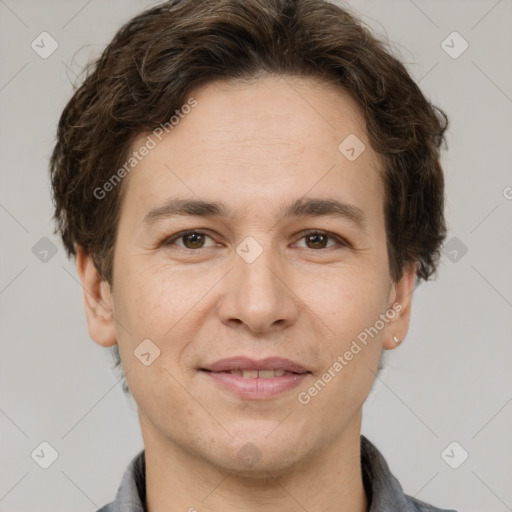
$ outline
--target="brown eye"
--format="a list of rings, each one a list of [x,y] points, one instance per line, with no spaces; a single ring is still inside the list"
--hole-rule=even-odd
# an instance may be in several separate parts
[[[194,249],[202,247],[202,246],[204,242],[204,235],[199,233],[191,233],[193,234],[188,234],[181,237],[181,239],[184,243],[184,244],[187,248]]]
[[[308,243],[308,248],[316,249],[321,248],[325,248],[328,239],[327,235],[323,234],[311,234],[306,236],[305,237],[307,245]]]
[[[348,247],[349,244],[339,237],[330,233],[314,231],[310,231],[301,233],[301,237],[305,240],[306,248],[311,249],[324,249],[329,248],[335,246]],[[329,240],[335,241],[331,245],[327,245],[329,242]]]
[[[211,238],[211,237],[202,232],[196,231],[188,231],[184,232],[180,232],[164,241],[163,245],[168,246],[172,245],[176,245],[183,248],[193,250],[198,249],[209,247],[204,245],[206,238]],[[175,243],[179,241],[181,244]]]

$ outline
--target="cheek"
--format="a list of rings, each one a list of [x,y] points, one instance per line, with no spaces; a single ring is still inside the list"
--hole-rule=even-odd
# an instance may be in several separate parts
[[[135,358],[133,353],[143,340],[150,339],[159,349],[160,353],[151,366],[157,368],[179,369],[180,373],[189,371],[187,349],[194,346],[194,340],[201,338],[200,333],[206,312],[211,310],[212,305],[208,300],[208,291],[213,289],[223,273],[207,271],[193,272],[183,266],[173,266],[149,262],[135,261],[130,262],[130,269],[119,264],[119,275],[123,275],[123,281],[119,283],[114,299],[115,307],[115,316],[118,321],[117,332],[121,356],[126,355],[122,362],[126,372],[132,367],[137,374],[142,369],[139,361]],[[168,381],[170,376],[163,373],[160,377]]]
[[[198,271],[194,266],[190,267],[140,261],[136,258],[118,262],[119,275],[123,277],[116,288],[115,301],[115,316],[126,329],[118,334],[131,338],[130,345],[137,344],[145,338],[155,339],[155,343],[164,345],[168,339],[173,339],[173,352],[180,352],[186,345],[186,338],[192,339],[195,331],[193,317],[198,318],[214,308],[215,293],[208,294],[215,286],[224,273],[223,269]],[[286,276],[287,286],[293,291],[291,299],[301,301],[298,307],[304,310],[303,326],[316,323],[322,337],[337,348],[355,337],[368,326],[373,325],[386,304],[385,289],[387,285],[381,276],[384,274],[367,260],[335,268],[318,265],[306,270],[289,268]]]
[[[357,336],[361,330],[374,324],[387,305],[387,292],[389,284],[387,280],[379,276],[379,269],[369,266],[357,265],[350,265],[318,274],[299,277],[294,286],[294,290],[307,307],[313,318],[317,318],[319,324],[324,326],[328,337],[335,343],[343,343]]]
[[[194,315],[194,306],[204,292],[189,292],[186,281],[174,279],[162,272],[141,270],[136,273],[131,273],[131,278],[118,287],[115,299],[115,309],[119,349],[126,379],[136,402],[145,409],[166,400],[171,396],[179,410],[192,414],[193,408],[182,391],[179,383],[183,381],[183,375],[179,369],[183,353],[196,335],[199,323]],[[156,417],[164,413],[156,407],[152,414]],[[147,397],[151,397],[150,404]]]
[[[323,369],[316,374],[309,387],[303,389],[298,398],[302,411],[316,422],[326,441],[333,440],[339,435],[340,429],[345,428],[361,408],[374,382],[382,347],[380,333],[371,338],[364,329],[374,325],[382,311],[384,287],[379,283],[361,278],[360,280],[337,280],[334,287],[328,291],[322,287],[308,296],[308,304],[314,312],[320,315],[322,322],[314,320],[322,332],[315,349],[317,360],[323,361]]]
[[[358,404],[363,402],[374,380],[382,348],[382,330],[372,330],[382,314],[386,312],[387,284],[382,280],[378,281],[370,273],[366,276],[357,276],[353,274],[345,279],[332,280],[329,287],[322,286],[303,291],[309,307],[315,314],[311,316],[323,332],[315,349],[319,360],[323,361],[324,367],[319,378],[327,382],[326,387],[330,389],[325,393],[319,393],[318,406],[323,402],[325,407],[345,404],[352,407],[354,400]],[[342,408],[338,412],[343,415]],[[321,383],[318,387],[322,389]]]
[[[146,262],[140,262],[136,259],[124,265],[119,265],[119,274],[124,277],[117,289],[119,293],[115,296],[116,313],[126,321],[131,327],[130,332],[148,337],[153,336],[160,339],[184,316],[201,295],[201,289],[206,286],[204,280],[200,286],[195,285],[186,273],[180,270],[171,268],[167,265],[156,265]]]
[[[374,381],[382,348],[382,330],[376,333],[372,328],[385,311],[387,304],[387,281],[378,278],[376,273],[368,270],[357,272],[352,268],[337,273],[327,280],[316,280],[315,286],[305,287],[301,292],[308,307],[314,314],[310,316],[322,332],[315,347],[315,354],[324,366],[322,373],[318,377],[326,383],[326,393],[323,392],[323,383],[318,384],[318,396],[315,400],[318,406],[330,408],[345,405],[350,408],[355,404],[362,404]],[[344,408],[340,407],[335,415],[339,413],[341,422]],[[317,390],[311,390],[314,395]]]

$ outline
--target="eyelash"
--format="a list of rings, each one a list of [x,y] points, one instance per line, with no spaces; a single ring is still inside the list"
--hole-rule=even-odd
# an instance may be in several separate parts
[[[318,230],[307,230],[300,233],[299,240],[312,235],[323,235],[337,242],[338,247],[351,247],[351,244],[345,239],[330,232]],[[174,242],[188,235],[195,234],[205,235],[212,238],[209,234],[201,230],[186,230],[167,237],[160,245],[165,246],[173,245]],[[190,249],[186,247],[176,246],[182,249],[189,251],[197,251],[203,249],[207,249],[209,248]],[[314,251],[329,249],[333,248],[334,246],[317,249],[305,248]]]

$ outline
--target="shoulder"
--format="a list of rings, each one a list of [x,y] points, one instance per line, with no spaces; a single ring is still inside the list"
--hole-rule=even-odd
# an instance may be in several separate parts
[[[113,507],[114,503],[109,503],[98,510],[97,512],[114,512],[114,508]]]
[[[361,435],[361,462],[363,481],[367,495],[371,504],[370,512],[389,512],[393,511],[410,512],[457,512],[456,510],[439,508],[415,498],[405,494],[399,481],[392,473],[384,457],[375,445],[368,440],[365,436]]]
[[[134,456],[126,468],[117,491],[114,501],[103,506],[96,512],[144,512],[144,500],[146,491],[145,486],[145,452],[143,448],[138,454]]]
[[[408,510],[412,512],[459,512],[454,509],[442,509],[412,497],[408,495],[404,495],[410,507]]]

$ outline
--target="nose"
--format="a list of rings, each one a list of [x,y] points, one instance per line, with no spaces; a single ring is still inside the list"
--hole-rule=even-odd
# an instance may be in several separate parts
[[[249,263],[237,254],[234,255],[234,268],[226,277],[224,281],[224,288],[218,309],[218,313],[222,322],[230,326],[243,325],[253,333],[266,333],[291,326],[296,322],[299,314],[300,301],[293,289],[293,284],[290,278],[290,271],[286,272],[285,265],[274,256],[270,248],[265,248],[255,261]]]

